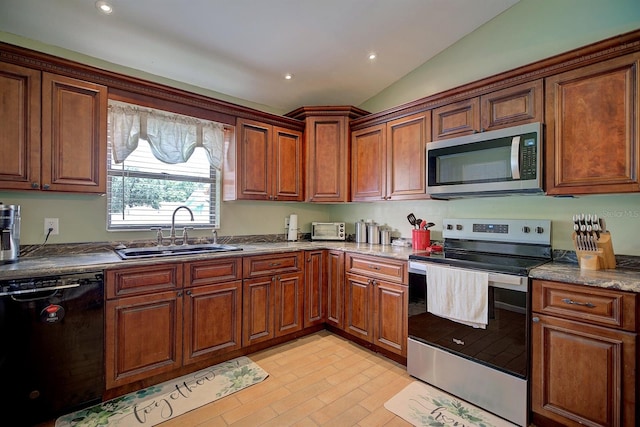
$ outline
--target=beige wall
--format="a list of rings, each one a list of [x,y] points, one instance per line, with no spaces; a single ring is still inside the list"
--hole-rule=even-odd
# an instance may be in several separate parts
[[[640,28],[640,3],[635,0],[522,0],[513,7],[368,101],[359,107],[375,112],[432,94],[618,34]],[[447,217],[530,218],[544,218],[553,220],[553,247],[559,249],[570,249],[571,217],[574,213],[594,213],[606,219],[613,236],[614,249],[617,254],[640,255],[640,194],[626,195],[595,195],[569,199],[540,196],[516,196],[500,198],[441,201],[358,203],[335,205],[319,205],[300,203],[251,202],[222,202],[221,235],[271,234],[284,232],[284,218],[292,213],[298,214],[301,231],[308,233],[311,221],[342,220],[348,222],[348,232],[353,233],[353,223],[360,218],[370,218],[393,227],[396,235],[409,236],[411,228],[405,218],[410,211],[439,225],[434,230],[435,239],[441,236],[441,219]],[[45,217],[60,217],[60,235],[49,238],[52,243],[126,240],[153,238],[153,232],[106,232],[106,199],[99,196],[70,195],[41,192],[0,192],[0,201],[9,204],[21,204],[23,211],[22,244],[38,244],[44,240],[43,221]],[[268,107],[208,91],[182,82],[175,82],[5,33],[0,32],[0,40],[78,61],[109,70],[128,74],[250,107],[277,113]]]

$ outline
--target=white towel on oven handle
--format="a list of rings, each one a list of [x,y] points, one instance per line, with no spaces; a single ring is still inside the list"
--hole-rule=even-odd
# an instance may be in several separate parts
[[[485,329],[488,323],[488,272],[467,270],[434,264],[428,264],[426,272],[427,282],[427,311],[435,315],[477,328]]]

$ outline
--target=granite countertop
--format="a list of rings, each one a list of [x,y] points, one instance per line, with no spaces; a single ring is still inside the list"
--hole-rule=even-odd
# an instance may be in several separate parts
[[[551,262],[533,269],[530,273],[530,278],[577,284],[602,288],[640,293],[640,270],[629,268],[621,268],[602,270],[583,270],[576,264],[561,262]]]
[[[299,242],[274,242],[239,244],[232,245],[242,249],[241,251],[195,254],[139,259],[123,260],[112,250],[112,246],[107,244],[89,244],[67,245],[63,250],[35,251],[31,254],[21,255],[16,263],[0,264],[0,280],[7,280],[19,278],[77,273],[114,268],[153,265],[162,262],[176,262],[195,261],[225,257],[233,257],[305,250],[329,249],[346,251],[369,255],[381,256],[406,261],[413,252],[412,247],[405,247],[386,245],[376,245],[348,242],[320,242],[303,241]]]
[[[241,251],[127,260],[122,260],[113,250],[111,244],[99,244],[85,243],[73,245],[53,246],[44,250],[26,251],[17,262],[0,265],[0,280],[77,273],[120,267],[152,265],[162,262],[175,262],[196,261],[226,257],[233,257],[305,250],[329,249],[390,258],[407,262],[409,255],[416,253],[409,247],[348,242],[313,241],[281,242],[268,242],[231,244],[241,248]],[[633,262],[629,263],[625,258],[616,269],[592,271],[580,269],[577,262],[565,259],[548,263],[533,269],[530,273],[530,278],[578,284],[582,285],[640,293],[640,257],[631,257]]]

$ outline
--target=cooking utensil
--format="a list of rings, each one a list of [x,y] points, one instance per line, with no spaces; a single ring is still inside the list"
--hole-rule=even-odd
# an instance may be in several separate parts
[[[416,226],[416,218],[414,214],[412,213],[410,213],[407,217],[408,220],[410,224],[414,227]]]
[[[421,228],[421,224],[423,220],[419,218],[417,219],[416,220],[416,225],[415,223],[416,229],[420,229]]]
[[[421,220],[419,229],[427,229],[425,228],[427,224],[427,222],[425,220]]]
[[[423,228],[426,230],[436,225],[434,224],[436,223],[431,222],[427,222],[425,226],[424,224]]]

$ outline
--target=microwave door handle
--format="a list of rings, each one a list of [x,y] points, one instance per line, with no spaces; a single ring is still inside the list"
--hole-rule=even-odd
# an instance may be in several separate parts
[[[520,156],[520,136],[516,136],[512,138],[511,149],[511,155],[510,159],[511,163],[511,167],[512,179],[516,180],[520,180],[520,164],[519,160]]]

